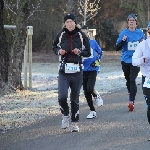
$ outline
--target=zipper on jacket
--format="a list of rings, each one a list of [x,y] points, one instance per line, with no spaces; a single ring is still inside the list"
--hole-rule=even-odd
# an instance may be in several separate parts
[[[69,60],[71,61],[72,59],[72,37],[74,36],[71,35],[69,36],[70,40],[70,50],[71,52]]]

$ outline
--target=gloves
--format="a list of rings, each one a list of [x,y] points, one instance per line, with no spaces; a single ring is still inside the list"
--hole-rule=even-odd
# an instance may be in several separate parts
[[[100,66],[100,60],[96,60],[96,61],[92,63],[92,67],[95,67]]]

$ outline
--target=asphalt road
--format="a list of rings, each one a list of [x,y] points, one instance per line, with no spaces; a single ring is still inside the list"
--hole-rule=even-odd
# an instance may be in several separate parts
[[[109,93],[103,96],[104,103],[104,107],[96,107],[97,114],[97,118],[91,120],[85,119],[89,112],[89,107],[85,104],[80,107],[80,123],[79,121],[80,132],[76,133],[71,133],[69,128],[65,130],[60,128],[61,120],[61,115],[55,116],[51,116],[35,124],[25,127],[4,133],[0,135],[0,150],[150,150],[150,144],[147,140],[150,135],[150,127],[147,121],[146,115],[146,111],[145,102],[142,94],[141,85],[138,85],[138,93],[136,97],[135,108],[134,112],[129,112],[127,107],[128,101],[127,90],[123,89]]]

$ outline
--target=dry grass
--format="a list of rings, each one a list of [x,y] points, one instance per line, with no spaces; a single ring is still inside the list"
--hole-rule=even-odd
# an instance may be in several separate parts
[[[52,51],[48,53],[47,54],[42,52],[38,53],[34,52],[33,55],[33,63],[54,63],[58,62],[58,56],[53,53],[52,52]],[[103,52],[104,56],[102,57],[106,58],[104,59],[103,60],[105,63],[105,59],[106,59],[110,61],[116,59],[118,59],[118,57],[120,54],[120,52],[116,51],[105,51]],[[107,60],[106,62],[108,62]],[[105,57],[106,56],[108,57]]]
[[[59,113],[59,109],[56,90],[43,90],[45,91],[36,90],[32,91],[28,90],[23,90],[25,91],[18,91],[15,93],[8,93],[6,94],[2,97],[0,97],[0,131],[3,132],[7,131],[8,129],[12,129],[17,128],[34,123],[54,113]],[[114,88],[117,79],[112,77],[114,76],[114,75],[110,73],[116,71],[114,70],[119,70],[120,72],[120,61],[119,56],[120,58],[120,53],[115,51],[114,52],[110,51],[112,52],[104,52],[104,53],[101,64],[101,73],[98,75],[96,89],[97,89],[102,92],[113,88],[111,87],[112,83]],[[33,53],[33,74],[37,75],[37,77],[42,77],[40,76],[44,74],[45,76],[49,75],[53,77],[57,74],[58,56],[56,58],[52,56],[49,54],[37,53]],[[51,88],[52,89],[57,86],[57,82],[56,78],[53,78],[53,80],[48,80],[47,81],[45,77],[44,78],[34,85],[34,81],[32,86],[41,86],[43,89],[43,86],[50,86]],[[80,103],[85,102],[84,96],[81,92]],[[118,84],[121,84],[122,77],[119,77],[120,83]],[[108,82],[109,86],[105,83]],[[34,87],[35,90],[38,87]],[[117,83],[116,86],[117,88]]]

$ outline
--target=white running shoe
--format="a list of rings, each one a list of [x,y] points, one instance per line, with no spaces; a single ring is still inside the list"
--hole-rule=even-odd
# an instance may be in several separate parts
[[[65,129],[69,127],[69,122],[70,116],[69,115],[67,116],[63,116],[62,125],[62,127],[60,128]]]
[[[76,122],[72,122],[71,127],[71,132],[79,132],[79,128]]]
[[[91,111],[87,117],[87,119],[92,119],[96,117],[96,111]]]
[[[95,97],[95,101],[97,106],[103,106],[103,101],[100,95],[97,95],[97,97]]]

